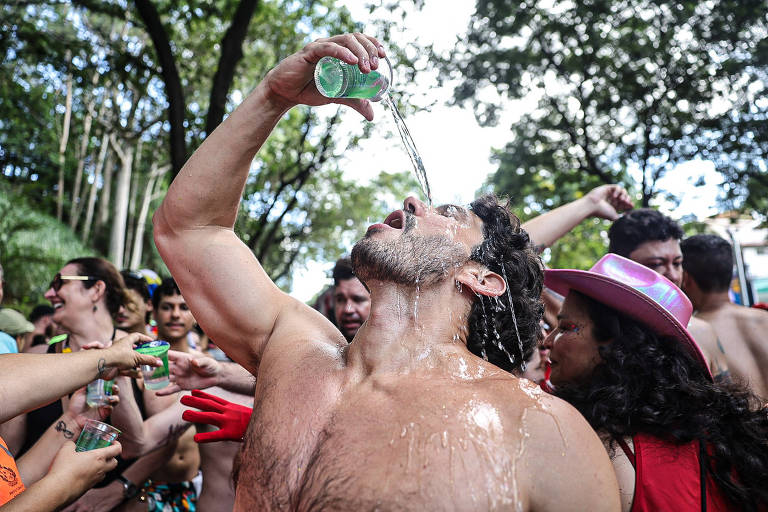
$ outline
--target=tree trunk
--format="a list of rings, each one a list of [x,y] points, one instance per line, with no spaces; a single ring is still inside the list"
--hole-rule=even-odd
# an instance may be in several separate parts
[[[72,107],[72,73],[67,74],[66,90],[65,111],[62,133],[60,140],[58,155],[58,179],[57,202],[57,218],[60,222],[63,216],[64,180],[66,149],[69,136]],[[68,64],[71,58],[71,52],[68,50],[65,57]]]
[[[90,188],[85,221],[81,233],[81,240],[87,244],[91,227],[96,199],[98,191],[98,185],[101,178],[109,143],[108,140],[109,135],[105,132],[102,137],[100,150],[97,160],[96,166],[94,170],[94,178]]]
[[[133,269],[139,268],[143,251],[143,244],[146,224],[150,205],[154,195],[155,186],[163,175],[170,170],[170,165],[165,165],[159,168],[153,163],[144,192],[140,209],[136,222],[136,226],[132,252],[129,267]]]
[[[178,173],[185,162],[187,158],[184,125],[186,105],[181,82],[167,33],[164,28],[157,10],[150,0],[134,0],[138,13],[145,25],[158,57],[161,67],[161,74],[165,87],[165,91],[168,101],[168,117],[170,128],[170,146],[171,160],[174,176]]]
[[[137,193],[139,188],[139,183],[141,163],[142,149],[143,141],[139,139],[136,150],[133,166],[136,170],[132,175],[132,181],[130,191],[128,208],[127,229],[125,235],[125,239],[126,243],[123,261],[129,261],[132,253],[132,245],[134,238],[135,228],[136,206]]]
[[[221,42],[221,52],[216,72],[214,76],[210,95],[209,108],[206,120],[205,133],[206,137],[222,122],[225,111],[227,95],[232,83],[236,67],[243,56],[242,45],[247,33],[249,24],[260,0],[241,0],[233,17],[232,22]]]
[[[110,142],[121,163],[117,178],[108,256],[111,262],[119,269],[123,268],[123,261],[127,218],[128,202],[130,188],[134,148],[127,144],[124,148],[120,146],[115,135],[111,133]]]
[[[101,197],[99,203],[99,210],[96,222],[97,231],[100,231],[102,227],[106,225],[109,219],[109,209],[111,200],[112,184],[114,173],[114,152],[110,151],[107,154],[107,158],[103,172],[104,178]]]
[[[69,219],[69,225],[74,230],[78,222],[81,213],[83,209],[83,202],[80,196],[85,164],[85,160],[90,140],[90,134],[93,118],[92,110],[96,99],[92,98],[87,102],[86,109],[86,115],[84,122],[83,134],[78,155],[78,165],[75,177],[75,182],[71,196],[71,201]],[[91,83],[94,87],[98,84],[99,73],[95,72]],[[107,101],[103,101],[98,114],[99,117],[103,116],[103,112]]]

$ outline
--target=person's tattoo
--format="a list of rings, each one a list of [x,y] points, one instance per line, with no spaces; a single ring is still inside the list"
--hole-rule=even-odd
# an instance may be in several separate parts
[[[716,339],[716,341],[717,345],[721,353],[725,354],[725,351],[723,346],[718,336]]]
[[[100,379],[103,378],[103,373],[109,368],[106,366],[106,362],[104,358],[100,358],[97,364],[98,376]]]
[[[62,435],[67,439],[72,439],[74,436],[74,432],[71,431],[67,429],[67,426],[65,422],[60,420],[56,425],[55,428],[56,431],[62,432]]]

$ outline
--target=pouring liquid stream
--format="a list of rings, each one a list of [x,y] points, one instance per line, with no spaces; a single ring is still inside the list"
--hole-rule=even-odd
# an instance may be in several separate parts
[[[383,101],[389,108],[392,114],[403,144],[410,159],[417,179],[424,195],[428,202],[429,206],[432,206],[432,201],[431,192],[425,169],[420,155],[401,113],[394,102],[391,93],[384,96]]]

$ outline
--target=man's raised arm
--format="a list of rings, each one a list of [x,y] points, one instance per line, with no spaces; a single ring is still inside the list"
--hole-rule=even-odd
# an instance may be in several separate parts
[[[316,62],[324,56],[336,57],[367,72],[378,67],[378,58],[385,56],[383,49],[375,39],[359,34],[348,34],[315,41],[284,60],[269,73],[250,95],[202,144],[175,178],[162,204],[154,216],[154,238],[159,251],[202,327],[227,353],[250,371],[256,371],[262,351],[283,321],[309,314],[299,303],[280,291],[269,278],[247,246],[234,235],[233,227],[252,160],[282,115],[296,104],[317,105],[336,103],[348,105],[370,120],[374,115],[368,100],[328,99],[319,94],[314,85],[313,73]],[[308,329],[315,323],[304,321]]]

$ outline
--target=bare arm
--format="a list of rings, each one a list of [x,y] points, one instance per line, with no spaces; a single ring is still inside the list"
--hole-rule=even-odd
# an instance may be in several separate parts
[[[121,436],[121,440],[125,457],[130,458],[142,456],[169,444],[179,438],[192,424],[182,419],[185,408],[180,402],[182,394],[180,392],[177,396],[173,397],[154,414],[140,424],[139,429],[125,430]],[[120,430],[121,424],[114,420],[115,426]],[[147,395],[152,392],[145,392],[145,404],[147,400]]]
[[[255,390],[255,377],[238,363],[220,362],[208,356],[175,351],[172,350],[168,352],[171,385],[157,391],[158,396],[168,395],[181,390],[205,389],[210,387],[217,386],[232,392],[252,396]]]
[[[157,358],[140,354],[133,350],[133,345],[140,341],[147,341],[152,338],[139,334],[131,334],[115,342],[111,347],[104,349],[85,350],[66,354],[8,354],[0,355],[0,373],[3,377],[0,392],[0,422],[4,422],[13,417],[49,403],[100,377],[109,379],[116,375],[116,368],[129,369],[142,364],[156,364]],[[57,377],[44,379],[45,385],[41,385],[44,376],[54,375]]]
[[[1,512],[27,512],[33,510],[39,512],[45,512],[58,510],[81,495],[88,489],[103,479],[107,472],[113,469],[117,464],[115,457],[120,454],[121,446],[116,442],[109,447],[83,452],[75,452],[75,444],[67,441],[58,451],[47,475],[39,481],[29,487],[15,498],[0,508]]]
[[[603,445],[594,431],[575,409],[563,401],[550,396],[544,396],[540,407],[529,407],[523,415],[523,426],[531,435],[524,450],[525,456],[525,476],[530,499],[530,510],[545,511],[579,510],[593,512],[618,512],[620,508],[618,485],[612,465]]]
[[[320,95],[314,86],[313,73],[315,63],[325,55],[337,57],[351,64],[358,63],[363,72],[369,72],[368,60],[372,56],[383,57],[384,52],[375,40],[361,35],[344,35],[316,41],[285,59],[267,75],[254,91],[201,145],[174,180],[162,204],[153,217],[155,241],[159,251],[204,330],[235,360],[255,374],[266,343],[272,338],[280,339],[280,325],[300,325],[317,340],[336,336],[335,332],[307,307],[280,291],[264,271],[247,246],[238,239],[233,230],[239,204],[252,160],[282,115],[296,104],[319,105],[335,102],[351,106],[367,118],[372,120],[372,108],[367,100],[331,100]]]
[[[124,487],[118,479],[108,485],[101,488],[91,489],[75,502],[64,510],[64,512],[109,512],[119,505],[124,501]],[[148,477],[160,467],[164,466],[172,456],[175,450],[175,444],[169,444],[140,458],[121,473],[123,477],[135,485],[139,491]]]
[[[529,234],[535,246],[545,248],[550,246],[584,220],[589,217],[597,217],[610,220],[616,220],[620,212],[632,208],[632,203],[626,191],[620,185],[604,185],[594,189],[584,196],[578,199],[534,218],[521,225]]]

